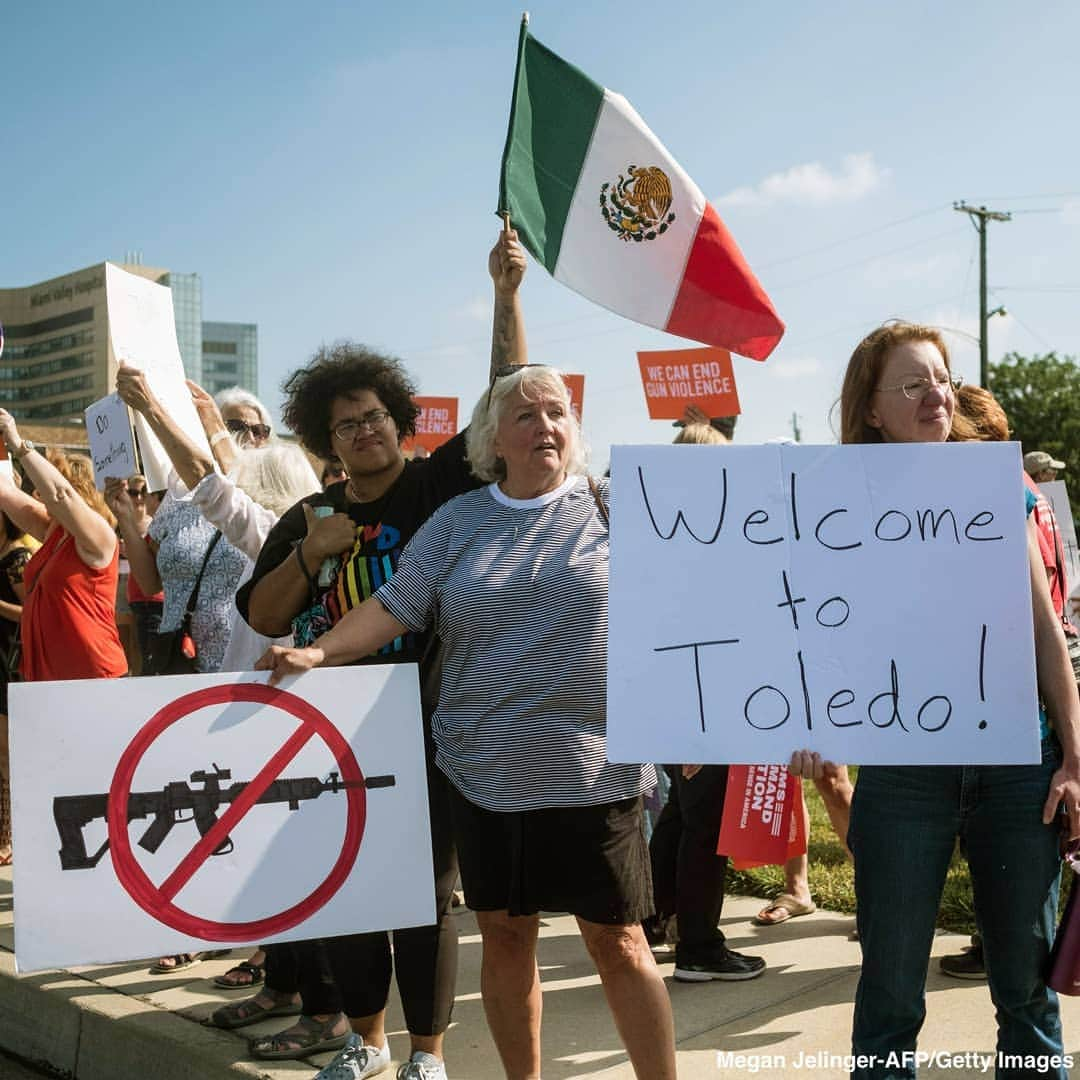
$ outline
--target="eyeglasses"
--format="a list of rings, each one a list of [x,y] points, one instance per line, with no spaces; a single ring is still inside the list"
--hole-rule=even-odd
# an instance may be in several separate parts
[[[261,423],[250,424],[240,418],[232,418],[225,421],[225,426],[231,433],[239,435],[249,433],[256,439],[264,440],[269,438],[271,430],[268,425]]]
[[[485,404],[485,412],[490,410],[492,394],[497,379],[511,375],[523,370],[524,368],[543,367],[548,365],[527,363],[523,365],[508,365],[495,369],[492,373]]]
[[[135,499],[139,498],[144,499],[147,497],[147,492],[145,488],[132,488],[130,487],[126,489],[128,495],[131,499]]]
[[[373,433],[385,426],[391,415],[387,410],[372,410],[361,417],[343,421],[331,429],[334,437],[343,442],[350,441],[363,430]]]
[[[900,384],[876,388],[876,392],[901,391],[907,399],[914,401],[921,401],[934,388],[949,389],[955,393],[961,386],[964,380],[959,376],[945,375],[936,377],[932,380],[925,377],[911,378]]]

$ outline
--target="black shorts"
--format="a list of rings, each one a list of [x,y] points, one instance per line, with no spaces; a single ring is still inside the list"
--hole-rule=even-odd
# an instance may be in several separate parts
[[[466,903],[474,911],[507,911],[511,915],[567,912],[591,922],[609,925],[631,925],[654,913],[648,847],[644,834],[641,796],[589,806],[541,809],[507,813],[487,810],[473,804],[449,783],[451,815]]]

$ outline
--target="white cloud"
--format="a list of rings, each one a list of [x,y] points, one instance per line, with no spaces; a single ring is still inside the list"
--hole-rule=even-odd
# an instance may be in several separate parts
[[[877,165],[871,152],[845,154],[840,171],[831,172],[820,162],[803,163],[770,175],[753,187],[740,187],[720,197],[717,201],[718,206],[764,207],[780,203],[819,205],[852,202],[879,188],[891,171]]]
[[[1080,225],[1080,200],[1072,200],[1065,203],[1062,210],[1063,223],[1071,225]]]

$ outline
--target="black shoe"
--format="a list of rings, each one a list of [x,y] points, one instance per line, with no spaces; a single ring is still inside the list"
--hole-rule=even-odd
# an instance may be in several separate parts
[[[943,973],[955,978],[971,980],[986,980],[987,976],[985,967],[983,949],[979,946],[970,946],[960,953],[943,956],[939,962],[940,968]]]
[[[764,973],[766,966],[763,958],[737,953],[722,945],[700,950],[694,950],[680,946],[676,948],[676,965],[673,978],[681,982],[699,982],[715,980],[738,981],[753,979]]]

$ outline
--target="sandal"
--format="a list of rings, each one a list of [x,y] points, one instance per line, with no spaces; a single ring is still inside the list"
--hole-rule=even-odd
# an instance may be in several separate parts
[[[273,1017],[295,1016],[301,1013],[302,1007],[300,1002],[291,1000],[292,995],[288,994],[279,995],[271,989],[267,988],[254,997],[217,1008],[207,1020],[210,1025],[229,1030],[243,1027]],[[259,1000],[269,998],[273,1002],[268,1005],[261,1004]]]
[[[221,975],[215,977],[213,981],[217,986],[227,989],[247,989],[257,987],[263,983],[265,975],[263,967],[247,961],[242,961]]]
[[[176,954],[160,957],[150,969],[150,973],[155,975],[170,974],[184,970],[197,964],[202,960],[220,958],[230,954],[231,949],[224,949],[190,953]]]
[[[294,1026],[274,1035],[254,1038],[249,1045],[250,1056],[262,1060],[298,1060],[323,1051],[337,1051],[344,1047],[351,1032],[347,1019],[340,1013],[323,1022],[302,1014]],[[333,1032],[334,1027],[343,1021],[346,1030],[337,1036]]]
[[[811,914],[817,911],[817,906],[812,900],[808,903],[803,903],[789,893],[781,893],[768,905],[759,912],[752,921],[758,926],[772,926],[777,925],[799,916]]]

